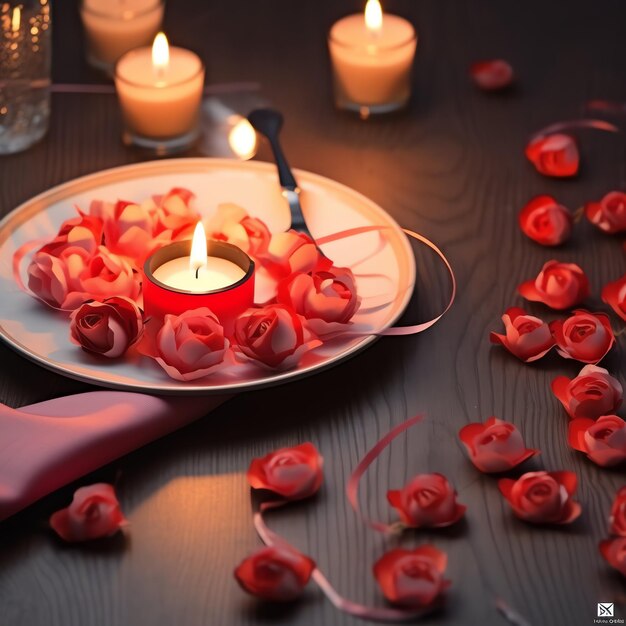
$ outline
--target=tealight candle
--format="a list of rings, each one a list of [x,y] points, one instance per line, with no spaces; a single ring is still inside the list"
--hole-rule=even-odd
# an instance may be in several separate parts
[[[378,0],[368,0],[364,14],[350,15],[336,22],[331,29],[328,41],[333,70],[336,107],[358,112],[365,118],[371,113],[385,113],[404,107],[410,98],[410,73],[416,49],[417,38],[412,23],[398,16],[384,14]]]
[[[125,124],[124,142],[155,150],[159,154],[166,154],[186,149],[194,142],[198,135],[198,117],[204,80],[204,66],[197,54],[182,48],[170,47],[165,36],[159,32],[151,47],[138,48],[127,53],[116,63],[115,82]]]
[[[116,61],[125,53],[137,47],[149,45],[160,28],[164,9],[163,0],[83,0],[81,6],[81,15],[86,34],[88,49],[87,58],[91,65],[111,72]]]
[[[227,332],[231,332],[235,319],[254,304],[254,262],[240,248],[222,241],[207,241],[202,223],[198,223],[192,241],[181,241],[164,246],[147,259],[144,266],[143,287],[144,308],[146,316],[162,318],[167,314],[179,314],[192,309],[207,307],[217,316]]]

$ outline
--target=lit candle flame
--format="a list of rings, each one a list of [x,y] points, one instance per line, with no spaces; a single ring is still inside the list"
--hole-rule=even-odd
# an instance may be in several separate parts
[[[169,47],[167,39],[164,33],[160,32],[155,37],[152,48],[152,61],[153,67],[158,76],[162,74],[169,64]]]
[[[247,119],[239,116],[232,116],[239,120],[232,126],[228,136],[228,141],[231,149],[236,156],[242,160],[247,160],[251,158],[255,155],[257,146],[257,138],[255,130]]]
[[[383,12],[379,0],[367,0],[365,8],[365,23],[368,30],[373,33],[378,33],[382,29],[383,21]]]
[[[16,33],[19,31],[21,22],[21,9],[19,5],[13,8],[11,23],[12,32]]]
[[[192,242],[190,257],[190,269],[195,273],[196,279],[198,277],[199,270],[207,265],[207,242],[205,230],[202,222],[198,222],[195,229]]]

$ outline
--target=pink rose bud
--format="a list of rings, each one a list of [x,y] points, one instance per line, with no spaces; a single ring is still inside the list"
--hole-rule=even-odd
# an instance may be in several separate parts
[[[572,136],[558,133],[546,136],[534,137],[527,145],[525,152],[527,158],[534,166],[538,172],[546,176],[555,177],[571,177],[576,175],[579,168],[580,157],[576,142]]]
[[[600,201],[587,203],[585,206],[585,215],[590,222],[606,233],[611,234],[626,232],[626,193],[619,191],[614,191],[606,194]]]
[[[519,224],[523,233],[535,242],[545,246],[556,246],[565,242],[571,235],[573,220],[572,214],[563,206],[557,203],[553,197],[546,195],[536,197],[525,205],[519,215]]]
[[[589,296],[589,282],[584,272],[578,265],[571,263],[562,263],[555,260],[546,262],[537,277],[519,285],[518,292],[529,301],[538,301],[554,309],[560,310],[567,309],[579,304]]]
[[[565,358],[577,360],[584,363],[596,364],[603,359],[615,343],[615,339],[608,316],[603,313],[593,313],[583,310],[575,310],[571,316],[565,320],[556,320],[550,323],[550,328],[556,343],[558,353]]]
[[[505,328],[505,335],[491,332],[490,337],[491,343],[499,343],[515,356],[524,362],[531,362],[539,359],[546,355],[555,344],[548,324],[536,317],[527,314],[523,309],[516,307],[508,308],[502,318]]]
[[[586,454],[591,461],[602,467],[614,466],[626,462],[626,422],[616,415],[607,415],[599,417],[596,421],[588,418],[577,418],[572,420],[569,425],[568,438],[569,443],[572,448]]]
[[[601,293],[601,297],[604,302],[611,306],[614,311],[621,319],[626,321],[626,274],[625,274],[617,280],[609,283],[604,286]]]

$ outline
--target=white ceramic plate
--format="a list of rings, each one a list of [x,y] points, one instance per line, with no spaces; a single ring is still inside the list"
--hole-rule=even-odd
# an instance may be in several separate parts
[[[265,221],[273,233],[289,227],[289,210],[280,192],[274,165],[267,163],[198,158],[155,161],[111,169],[83,177],[56,187],[21,205],[0,222],[0,336],[15,350],[43,366],[60,374],[106,387],[164,394],[192,394],[237,391],[281,383],[313,373],[344,360],[373,342],[376,336],[347,337],[328,343],[303,360],[296,370],[277,373],[254,368],[241,377],[219,372],[204,379],[187,383],[173,380],[151,359],[142,357],[108,360],[91,356],[70,342],[67,317],[50,309],[19,289],[12,276],[12,257],[17,248],[34,238],[53,237],[63,221],[76,215],[74,205],[87,208],[92,199],[115,201],[120,198],[139,202],[152,194],[163,193],[173,187],[186,187],[196,194],[196,209],[206,217],[222,202],[234,202],[246,208],[250,214]],[[337,265],[351,267],[357,276],[358,291],[363,298],[363,307],[373,310],[357,313],[353,321],[377,329],[387,328],[399,318],[409,302],[415,278],[415,260],[407,239],[399,226],[382,208],[354,190],[326,178],[304,171],[295,171],[296,176],[303,191],[302,204],[310,229],[316,238],[363,225],[385,226],[380,232],[372,232],[324,245],[324,251]],[[370,274],[383,274],[384,278],[366,278]]]

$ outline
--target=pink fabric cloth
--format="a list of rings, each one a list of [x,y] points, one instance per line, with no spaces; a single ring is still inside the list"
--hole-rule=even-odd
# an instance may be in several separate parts
[[[86,474],[114,460],[203,416],[227,400],[229,396],[181,397],[159,397],[126,392],[96,391],[64,397],[15,409],[0,404],[0,520],[7,518],[45,495]]]

